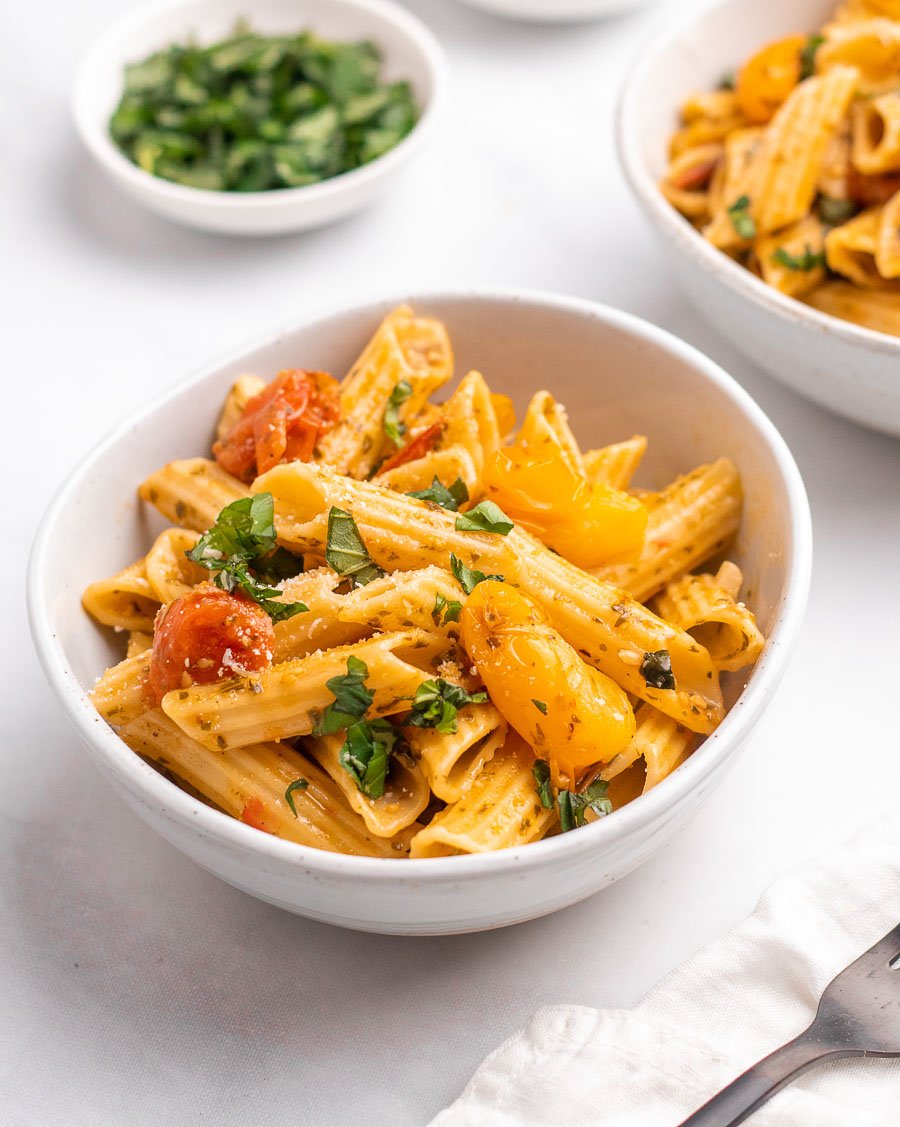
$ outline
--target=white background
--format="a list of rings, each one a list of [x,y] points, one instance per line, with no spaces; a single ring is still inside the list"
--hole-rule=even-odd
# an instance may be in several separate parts
[[[448,50],[452,69],[451,104],[434,142],[381,204],[339,226],[306,236],[242,242],[190,233],[143,213],[114,190],[81,153],[67,114],[67,93],[75,58],[124,6],[121,0],[33,0],[19,9],[2,68],[2,399],[4,639],[0,651],[6,731],[0,770],[0,1124],[13,1124],[420,1125],[456,1095],[480,1059],[543,1003],[631,1006],[669,968],[743,917],[772,878],[895,805],[900,784],[897,738],[897,446],[794,397],[735,354],[679,295],[617,169],[612,144],[613,95],[644,35],[684,6],[663,3],[641,14],[594,26],[547,29],[506,23],[443,0],[410,0]],[[552,918],[500,932],[448,939],[396,939],[343,932],[284,914],[219,883],[158,839],[114,797],[84,758],[43,681],[27,635],[22,591],[26,555],[43,508],[70,466],[124,414],[222,350],[324,302],[363,294],[450,285],[540,287],[607,301],[658,322],[705,350],[739,378],[777,423],[797,458],[811,495],[816,541],[812,597],[802,638],[785,682],[745,756],[695,821],[664,853],[609,891]]]

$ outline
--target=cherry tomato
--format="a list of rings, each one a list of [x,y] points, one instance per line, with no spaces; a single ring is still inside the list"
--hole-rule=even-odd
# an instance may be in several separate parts
[[[167,692],[197,683],[204,684],[228,678],[238,673],[258,671],[270,666],[275,642],[273,621],[260,607],[242,595],[228,593],[209,583],[204,583],[175,600],[161,612],[156,622],[148,677],[145,687],[146,699],[156,707]]]
[[[735,87],[738,103],[743,113],[752,123],[765,123],[769,121],[800,80],[801,66],[801,52],[807,42],[807,37],[798,34],[769,44],[748,60],[737,74]]]
[[[443,421],[439,420],[414,437],[404,446],[397,451],[380,466],[378,472],[381,473],[421,458],[435,448],[443,432],[445,425]]]
[[[637,498],[606,485],[589,483],[571,464],[557,444],[543,443],[536,454],[523,444],[499,449],[487,462],[483,472],[483,486],[488,497],[496,502],[513,521],[525,528],[577,566],[588,568],[629,559],[638,554],[643,546],[648,516],[646,508]]]
[[[635,730],[634,715],[625,692],[608,677],[585,662],[551,625],[542,610],[516,588],[488,579],[477,585],[464,605],[460,618],[464,646],[486,687],[492,702],[514,729],[533,747],[537,756],[548,760],[557,773],[573,783],[579,772],[590,765],[608,761],[625,749]]]
[[[285,370],[259,394],[248,401],[240,419],[224,438],[213,445],[213,454],[224,470],[248,483],[281,462],[295,460],[310,461],[320,434],[332,428],[340,415],[337,385],[327,373]]]

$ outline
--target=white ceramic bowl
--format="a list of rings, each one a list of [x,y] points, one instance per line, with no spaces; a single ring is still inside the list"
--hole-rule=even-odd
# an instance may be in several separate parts
[[[98,716],[85,695],[98,673],[120,657],[120,641],[98,628],[79,606],[83,586],[142,555],[160,522],[136,502],[135,487],[143,477],[166,461],[208,450],[217,408],[235,375],[251,370],[267,376],[292,365],[344,372],[385,313],[402,299],[380,301],[310,317],[223,358],[158,398],[108,436],[67,479],[42,523],[30,563],[29,610],[33,636],[47,676],[94,762],[131,807],[173,845],[233,885],[293,912],[345,926],[388,933],[441,934],[497,927],[546,914],[592,894],[634,868],[667,842],[707,797],[746,742],[784,670],[806,603],[811,557],[810,514],[799,472],[782,438],[749,396],[715,364],[682,341],[632,316],[576,299],[530,294],[408,296],[418,310],[445,319],[456,351],[458,373],[477,365],[495,390],[512,395],[520,412],[536,388],[549,387],[566,403],[581,442],[595,446],[640,431],[651,438],[643,483],[659,483],[725,452],[742,472],[746,497],[744,524],[733,554],[745,571],[754,607],[770,642],[750,678],[733,676],[725,688],[732,709],[719,729],[686,763],[655,789],[605,820],[553,839],[489,855],[413,860],[362,859],[310,849],[266,835],[198,803],[133,754]]]
[[[724,72],[745,60],[764,43],[790,34],[819,28],[834,8],[832,0],[722,0],[659,34],[640,54],[626,82],[618,108],[617,127],[620,160],[635,195],[667,249],[672,269],[693,302],[739,349],[795,391],[855,421],[892,434],[900,434],[900,339],[862,328],[820,312],[773,289],[705,241],[662,195],[657,186],[664,172],[668,138],[676,126],[679,105],[691,91],[714,88]]]
[[[584,21],[619,14],[627,10],[645,6],[651,0],[462,0],[469,6],[511,18],[540,23],[558,23]]]
[[[78,67],[72,95],[72,111],[78,131],[94,159],[126,192],[150,209],[182,224],[233,235],[260,235],[291,232],[321,226],[356,211],[389,187],[394,177],[432,129],[445,87],[445,64],[442,49],[424,24],[392,0],[165,0],[133,12],[109,29],[88,52]],[[384,79],[410,81],[422,116],[412,131],[399,145],[368,165],[317,184],[299,188],[250,193],[206,191],[170,183],[137,167],[115,146],[108,133],[108,120],[122,93],[124,66],[169,44],[193,37],[206,44],[230,35],[239,18],[249,18],[253,28],[264,33],[296,32],[310,28],[326,39],[349,41],[372,39],[382,52]]]

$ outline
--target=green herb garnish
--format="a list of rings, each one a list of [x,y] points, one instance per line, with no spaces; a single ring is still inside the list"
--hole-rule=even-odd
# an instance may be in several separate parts
[[[450,559],[452,573],[460,584],[465,593],[469,595],[479,583],[488,580],[493,580],[501,582],[505,582],[504,576],[497,574],[487,574],[476,569],[471,569],[460,560],[455,554],[451,554]]]
[[[213,584],[230,593],[238,589],[255,601],[276,623],[309,609],[302,602],[286,603],[278,599],[282,592],[272,584],[300,573],[303,569],[303,559],[278,546],[274,524],[274,502],[271,493],[261,493],[251,497],[241,498],[222,509],[214,525],[201,536],[194,548],[184,553],[192,562],[213,573]]]
[[[397,729],[387,720],[377,719],[371,721],[355,723],[347,729],[345,741],[339,752],[339,763],[353,777],[360,792],[372,799],[380,798],[384,793],[390,758],[399,737]]]
[[[333,677],[326,682],[326,686],[335,698],[334,702],[326,707],[314,724],[313,735],[318,736],[327,735],[346,728],[362,719],[374,699],[374,692],[365,687],[365,683],[368,673],[367,664],[360,659],[352,655],[347,658],[347,673]]]
[[[489,500],[481,502],[466,513],[458,515],[455,524],[456,530],[467,532],[486,532],[507,535],[514,527],[513,523],[494,502]]]
[[[439,591],[436,596],[435,602],[431,615],[435,625],[447,625],[453,622],[458,622],[462,607],[462,603],[456,600],[448,600]]]
[[[302,777],[295,780],[289,785],[284,794],[284,798],[295,818],[298,817],[294,799],[294,792],[297,791],[301,792],[307,790],[309,785],[308,780]]]
[[[600,817],[608,816],[613,810],[611,801],[607,798],[608,784],[599,778],[582,792],[578,793],[567,790],[559,790],[557,798],[561,829],[564,833],[585,825],[587,811],[591,810]]]
[[[220,191],[251,192],[307,186],[363,166],[396,146],[412,129],[419,116],[409,82],[382,82],[379,50],[370,42],[329,42],[307,32],[293,35],[259,35],[239,26],[232,37],[206,46],[177,43],[124,68],[124,91],[109,121],[110,136],[122,152],[144,171],[187,187]]]
[[[444,734],[455,734],[457,730],[457,713],[459,708],[471,703],[482,703],[488,700],[488,694],[484,691],[471,694],[460,686],[440,678],[422,683],[417,690],[413,702],[411,714],[407,722],[410,725],[423,728],[432,728]]]
[[[533,774],[542,806],[548,809],[553,807],[553,797],[549,764],[544,759],[537,759],[533,767]]]
[[[412,387],[408,380],[404,379],[396,384],[389,397],[384,411],[383,422],[384,432],[395,446],[400,446],[407,429],[405,424],[399,418],[399,408],[412,395]]]
[[[332,569],[340,575],[351,580],[355,587],[363,586],[385,574],[383,570],[375,564],[370,556],[353,517],[349,512],[333,506],[329,511],[327,529],[326,561]]]
[[[673,690],[676,686],[675,678],[672,671],[670,654],[668,650],[664,649],[651,653],[645,653],[640,667],[640,671],[647,686],[667,690]]]
[[[532,698],[532,703],[542,714],[546,715],[548,711],[548,707],[545,702],[537,699]]]
[[[853,218],[859,211],[859,206],[854,200],[833,198],[825,195],[819,195],[817,207],[819,216],[822,222],[830,226],[838,226]]]
[[[444,486],[435,475],[430,488],[424,490],[409,492],[408,496],[425,501],[432,502],[450,511],[458,511],[459,505],[465,503],[469,498],[467,486],[461,478],[457,478],[455,482],[448,487]]]
[[[778,263],[793,271],[808,272],[826,264],[826,256],[824,252],[813,252],[808,244],[803,254],[798,256],[793,255],[783,247],[777,248],[772,256],[773,261]]]
[[[751,204],[750,198],[746,195],[742,195],[726,210],[736,233],[743,239],[753,239],[756,235],[756,224],[749,212]]]
[[[814,34],[809,37],[799,54],[800,60],[800,67],[799,80],[803,81],[813,76],[815,72],[816,55],[820,46],[825,42],[825,38],[819,34]]]
[[[723,91],[733,91],[736,86],[736,74],[734,70],[731,70],[724,73],[718,83],[717,89]]]

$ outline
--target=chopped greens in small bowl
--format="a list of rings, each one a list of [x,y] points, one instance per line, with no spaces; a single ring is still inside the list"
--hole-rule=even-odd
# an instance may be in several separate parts
[[[109,121],[109,133],[116,146],[136,165],[152,175],[183,186],[213,191],[247,193],[303,187],[336,177],[372,162],[399,144],[414,128],[420,114],[409,83],[382,81],[380,51],[372,42],[331,42],[305,31],[294,35],[260,35],[240,25],[231,37],[203,47],[193,43],[171,45],[125,67],[123,94]]]

